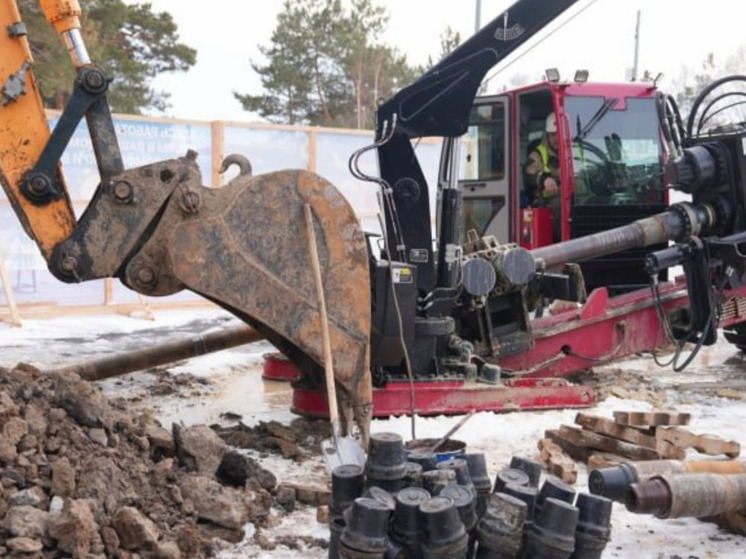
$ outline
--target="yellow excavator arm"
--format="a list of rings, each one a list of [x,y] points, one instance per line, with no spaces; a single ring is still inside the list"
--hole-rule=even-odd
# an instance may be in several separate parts
[[[136,292],[159,297],[188,288],[227,309],[257,330],[295,362],[310,384],[324,382],[321,312],[309,254],[308,232],[304,219],[304,206],[311,208],[325,294],[333,366],[341,407],[348,426],[354,417],[366,439],[371,415],[372,386],[369,367],[370,285],[366,240],[350,204],[332,184],[304,170],[282,171],[252,177],[248,159],[234,154],[225,158],[224,165],[237,164],[242,172],[223,188],[204,188],[194,154],[133,169],[124,169],[106,94],[111,79],[89,61],[79,30],[80,8],[75,0],[48,0],[40,2],[47,18],[62,35],[77,71],[72,95],[55,128],[50,132],[32,70],[33,62],[15,0],[0,0],[0,41],[0,79],[3,88],[0,109],[0,182],[26,232],[38,243],[52,273],[62,281],[71,283],[114,276]],[[60,158],[81,118],[86,118],[101,181],[81,219],[76,221],[60,168]]]
[[[24,183],[24,179],[37,162],[50,137],[50,130],[32,69],[33,61],[26,34],[15,0],[0,0],[0,84],[2,98],[0,108],[0,164],[2,185],[27,234],[36,241],[45,257],[51,257],[52,249],[71,234],[75,225],[75,217],[59,168],[56,177],[57,183],[63,186],[56,197],[43,205],[36,204],[21,189],[33,189],[35,185]],[[50,11],[46,14],[56,13],[55,20],[67,27],[76,21],[79,28],[77,16],[66,15],[60,10]],[[51,7],[46,4],[73,4],[69,2],[43,2],[45,10]]]

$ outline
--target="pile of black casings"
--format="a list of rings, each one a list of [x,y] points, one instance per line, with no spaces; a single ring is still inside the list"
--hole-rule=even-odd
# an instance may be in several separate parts
[[[391,432],[371,435],[368,458],[365,466],[347,465],[337,467],[332,474],[329,559],[599,559],[610,537],[611,501],[601,496],[577,493],[573,488],[550,476],[540,485],[542,466],[538,461],[514,456],[509,468],[498,472],[493,483],[488,475],[484,453],[466,453],[440,461],[436,454],[428,452],[405,452],[403,438]]]

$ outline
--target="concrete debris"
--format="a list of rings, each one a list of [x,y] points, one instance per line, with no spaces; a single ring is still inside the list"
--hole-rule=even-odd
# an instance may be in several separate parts
[[[22,537],[8,539],[6,543],[9,550],[13,552],[24,553],[33,553],[41,551],[43,548],[42,542],[38,540]]]
[[[217,434],[207,426],[201,425],[190,427],[184,427],[173,423],[173,439],[175,444],[177,456],[182,467],[189,471],[195,471],[201,474],[211,476],[216,474],[221,463],[223,456],[227,450],[226,446]]]
[[[200,519],[209,521],[226,528],[240,530],[249,518],[250,508],[246,498],[240,491],[230,488],[224,487],[216,481],[208,478],[196,475],[191,475],[184,478],[180,483],[181,493],[185,499],[191,500],[195,513]]]
[[[103,543],[98,532],[98,525],[94,516],[94,509],[98,507],[95,501],[88,499],[66,499],[61,513],[50,516],[47,528],[49,536],[56,542],[57,548],[71,555],[76,559],[85,559],[90,552],[97,553],[102,551]]]
[[[112,525],[116,533],[119,542],[119,546],[124,549],[136,549],[145,545],[150,545],[155,544],[158,540],[160,535],[157,527],[150,519],[137,509],[133,507],[121,507],[112,518]]]
[[[294,511],[296,507],[297,495],[296,490],[292,487],[286,484],[283,484],[278,487],[276,497],[276,502],[288,512]]]
[[[48,527],[50,519],[50,513],[40,509],[24,505],[19,506],[11,506],[4,515],[3,526],[4,532],[11,537],[19,537],[33,539],[46,539],[48,532]]]

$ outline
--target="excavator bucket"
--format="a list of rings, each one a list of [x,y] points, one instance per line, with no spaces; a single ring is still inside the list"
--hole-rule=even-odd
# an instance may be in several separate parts
[[[32,71],[33,62],[15,3],[0,0],[0,22],[5,24],[0,39],[0,179],[0,183],[27,234],[37,242],[54,275],[69,283],[116,276],[136,291],[150,295],[167,295],[187,288],[223,306],[260,332],[296,364],[305,377],[299,381],[310,385],[324,383],[320,314],[310,262],[303,213],[304,203],[311,205],[328,311],[334,368],[343,419],[348,426],[354,417],[366,438],[371,412],[371,383],[369,365],[370,295],[367,253],[364,236],[352,208],[334,185],[307,171],[285,171],[252,177],[247,159],[228,156],[225,163],[239,163],[242,172],[224,188],[204,188],[194,158],[186,157],[120,172],[115,149],[101,149],[99,168],[107,171],[97,192],[77,223],[63,177],[56,164],[41,177],[32,172],[51,136]],[[108,108],[89,127],[101,141],[111,129]]]
[[[334,369],[342,415],[347,425],[354,418],[366,439],[371,415],[372,390],[369,366],[370,290],[367,247],[360,224],[347,200],[333,185],[317,175],[299,169],[254,176],[246,170],[222,188],[202,188],[196,164],[187,157],[127,171],[116,177],[116,181],[149,188],[143,177],[172,177],[180,182],[166,204],[158,224],[147,241],[127,265],[121,280],[135,290],[152,295],[164,295],[187,288],[219,304],[259,331],[297,365],[303,376],[298,382],[315,386],[324,382],[321,316],[315,287],[303,210],[305,203],[311,207],[326,302]],[[117,209],[110,214],[103,204],[82,218],[108,224],[106,234],[116,234]],[[85,245],[113,248],[117,242],[100,240]],[[90,260],[105,261],[103,253]],[[94,233],[82,223],[80,229]]]

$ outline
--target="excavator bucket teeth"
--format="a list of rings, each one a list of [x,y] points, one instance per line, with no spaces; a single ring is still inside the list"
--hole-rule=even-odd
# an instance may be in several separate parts
[[[372,394],[369,366],[370,288],[367,247],[359,222],[347,200],[333,185],[315,174],[298,170],[287,170],[256,176],[240,175],[222,188],[210,189],[199,187],[200,206],[191,214],[186,213],[177,192],[172,197],[159,224],[157,232],[127,266],[125,282],[131,284],[145,265],[159,268],[160,284],[149,291],[153,294],[166,294],[185,287],[221,305],[258,330],[296,364],[310,382],[323,382],[323,348],[319,306],[313,276],[303,211],[306,203],[311,207],[328,315],[334,369],[345,419],[350,420],[353,414],[365,437],[370,418]]]

